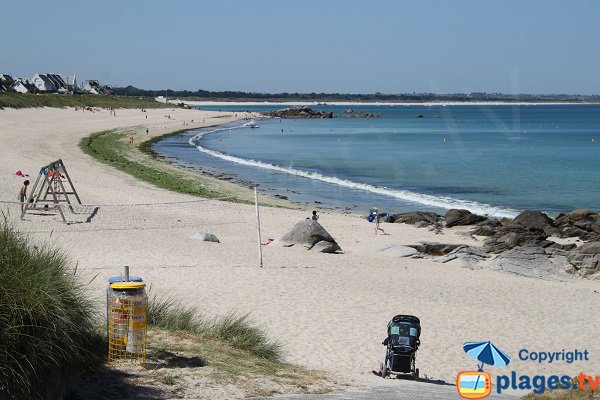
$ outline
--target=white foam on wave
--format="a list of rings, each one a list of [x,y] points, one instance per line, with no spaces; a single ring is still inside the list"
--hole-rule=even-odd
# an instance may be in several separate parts
[[[256,160],[237,157],[203,147],[198,142],[204,135],[227,130],[250,127],[254,122],[250,122],[239,126],[226,128],[219,128],[197,134],[189,140],[189,144],[194,146],[201,152],[231,162],[239,164],[283,173],[319,181],[353,189],[360,190],[396,198],[401,200],[438,208],[450,209],[455,208],[466,209],[476,214],[487,215],[500,218],[504,217],[513,218],[520,212],[512,209],[494,206],[474,201],[462,200],[444,196],[435,196],[404,190],[391,189],[329,176],[314,172],[310,172],[297,169],[291,167],[287,168]]]

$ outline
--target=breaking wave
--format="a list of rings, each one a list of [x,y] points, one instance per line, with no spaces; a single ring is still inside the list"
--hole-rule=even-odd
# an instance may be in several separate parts
[[[237,157],[203,147],[198,142],[204,135],[227,130],[251,127],[254,122],[249,122],[239,126],[216,129],[199,133],[189,140],[189,144],[194,146],[201,152],[231,162],[247,166],[269,170],[314,180],[336,185],[352,189],[365,191],[427,206],[448,209],[455,208],[466,209],[476,214],[487,215],[500,218],[504,217],[513,218],[520,212],[516,210],[473,201],[457,199],[445,196],[435,196],[406,190],[392,189],[353,181],[288,167],[284,167],[256,160]]]

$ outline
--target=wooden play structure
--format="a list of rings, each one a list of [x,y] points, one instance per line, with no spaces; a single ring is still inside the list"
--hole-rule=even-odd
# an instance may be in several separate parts
[[[62,218],[63,222],[67,223],[62,207],[66,203],[71,211],[74,212],[70,196],[74,195],[78,204],[82,204],[71,179],[62,160],[60,159],[41,168],[38,176],[30,192],[22,212],[21,218],[23,218],[27,212],[31,210],[42,209],[45,211],[49,209],[57,209]]]

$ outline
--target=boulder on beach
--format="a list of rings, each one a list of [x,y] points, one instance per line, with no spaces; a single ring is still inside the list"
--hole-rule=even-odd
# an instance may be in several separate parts
[[[487,219],[486,217],[471,213],[471,212],[465,209],[449,209],[445,215],[445,226],[449,228],[450,227],[457,226],[472,225],[483,221]]]
[[[562,232],[562,237],[578,237],[583,240],[594,241],[600,241],[600,215],[592,210],[586,209],[576,209],[570,213],[557,216],[555,224]]]
[[[512,222],[515,224],[519,224],[531,230],[537,230],[544,231],[548,235],[555,235],[560,236],[560,230],[556,226],[553,220],[546,214],[539,211],[535,211],[527,210],[522,212],[514,218]]]
[[[277,240],[276,243],[285,247],[290,247],[294,245],[302,245],[306,247],[310,250],[311,249],[326,253],[333,253],[342,250],[334,239],[318,222],[311,219],[306,219],[299,222],[286,234]]]
[[[571,266],[566,257],[548,254],[543,247],[535,246],[524,246],[514,248],[503,253],[490,263],[490,269],[508,272],[518,275],[543,279],[548,280],[569,281],[573,279],[567,272]]]
[[[387,256],[398,257],[402,258],[416,256],[420,254],[418,250],[413,247],[396,244],[391,244],[389,245],[385,245],[379,248],[375,249],[376,252]]]
[[[589,242],[584,244],[580,247],[572,250],[566,256],[572,267],[569,272],[584,278],[595,280],[600,280],[600,242],[596,241],[597,242]]]
[[[197,233],[189,237],[192,239],[211,242],[220,243],[220,240],[214,234],[210,233]]]
[[[426,255],[441,256],[445,255],[460,247],[465,245],[459,244],[449,244],[433,242],[423,242],[408,246],[415,249],[421,253]]]
[[[479,236],[490,236],[494,235],[495,231],[498,227],[502,226],[502,222],[498,220],[494,219],[486,219],[476,224],[475,225],[475,229],[471,233],[472,235]]]
[[[494,229],[494,233],[485,240],[484,245],[485,250],[490,253],[494,253],[498,254],[516,247],[525,246],[532,246],[546,248],[554,243],[546,240],[548,236],[544,231],[536,229],[530,229],[519,223],[507,222]]]
[[[412,211],[410,212],[395,214],[390,216],[390,222],[397,223],[404,223],[414,225],[422,223],[426,224],[423,226],[433,225],[437,225],[441,218],[438,214],[431,212]]]
[[[441,263],[450,263],[465,268],[473,269],[474,265],[488,258],[488,255],[481,249],[476,247],[464,245],[460,245],[445,255],[434,257],[433,261]]]

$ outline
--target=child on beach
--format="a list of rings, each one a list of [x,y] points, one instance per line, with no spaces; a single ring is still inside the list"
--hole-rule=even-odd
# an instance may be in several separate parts
[[[21,187],[18,198],[20,203],[21,211],[22,213],[24,206],[24,204],[27,198],[27,192],[28,186],[30,182],[29,180],[25,180],[22,187]]]
[[[319,217],[316,210],[314,210],[312,211],[312,215],[311,219],[315,221],[318,221]]]
[[[377,235],[378,231],[381,231],[385,236],[385,231],[381,228],[380,227],[380,217],[378,213],[374,212],[373,211],[375,226],[375,235]]]

